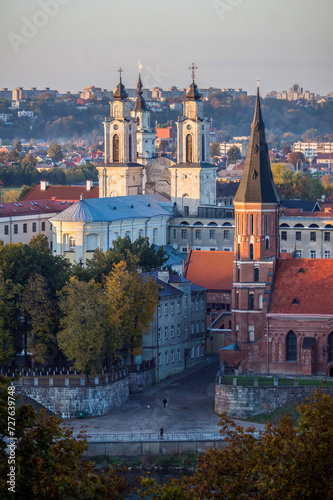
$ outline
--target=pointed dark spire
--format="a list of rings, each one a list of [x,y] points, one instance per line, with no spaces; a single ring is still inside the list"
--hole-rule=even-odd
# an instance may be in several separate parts
[[[139,72],[139,78],[137,86],[137,96],[135,104],[135,111],[146,110],[144,111],[148,110],[146,102],[142,94],[144,93],[142,92],[143,84],[142,86],[141,76]]]
[[[113,98],[116,100],[122,101],[127,99],[128,95],[126,91],[125,87],[122,83],[121,73],[124,71],[120,68],[118,71],[120,74],[120,80],[118,85],[117,86],[116,90],[113,94]]]
[[[272,176],[268,152],[268,148],[265,135],[265,126],[262,117],[260,102],[259,87],[258,85],[254,116],[251,128],[251,133],[248,146],[243,175],[238,189],[233,202],[278,203],[279,199]]]

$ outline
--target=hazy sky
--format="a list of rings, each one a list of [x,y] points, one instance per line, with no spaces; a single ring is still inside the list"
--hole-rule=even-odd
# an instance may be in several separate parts
[[[124,68],[123,81],[128,88],[136,87],[139,59],[142,64],[143,83],[147,87],[159,86],[166,89],[170,86],[187,87],[191,83],[189,67],[193,61],[197,65],[196,80],[199,87],[240,87],[253,94],[256,88],[256,80],[259,75],[262,95],[271,90],[287,90],[294,83],[299,83],[304,89],[323,94],[333,91],[332,34],[333,0],[86,0],[1,0],[0,34],[1,38],[0,65],[1,69],[0,86],[12,89],[18,86],[42,88],[46,86],[63,91],[78,91],[91,84],[112,90],[118,82],[117,68]]]

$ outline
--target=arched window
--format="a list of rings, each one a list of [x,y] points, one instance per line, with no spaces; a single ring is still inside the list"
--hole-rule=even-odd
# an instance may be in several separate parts
[[[119,137],[116,133],[113,137],[113,162],[119,162]]]
[[[193,160],[193,139],[191,134],[187,134],[186,139],[186,162],[192,162]]]
[[[269,237],[266,237],[265,244],[266,251],[267,250],[269,250]]]
[[[133,136],[129,135],[129,162],[132,162],[132,137]]]
[[[202,136],[202,148],[201,146],[202,152],[202,162],[206,161],[205,160],[205,137],[203,133]]]
[[[241,258],[240,257],[240,245],[238,242],[237,247],[237,259]]]
[[[269,234],[269,215],[266,215],[266,234]]]
[[[254,282],[259,282],[259,269],[260,268],[256,267],[254,269]]]
[[[329,362],[333,362],[333,332],[330,333],[328,340],[329,358],[328,357]]]
[[[293,331],[289,331],[286,337],[286,361],[297,361],[297,339],[295,334]]]
[[[253,225],[253,214],[251,214],[250,217],[250,233],[252,236],[253,232],[253,228],[254,230]]]
[[[74,236],[70,236],[68,242],[69,240],[69,251],[74,251],[75,249],[75,238]]]
[[[253,342],[255,340],[254,333],[254,327],[253,325],[249,325],[248,328],[248,338],[249,342]]]
[[[98,234],[88,234],[86,240],[86,249],[88,252],[92,252],[96,250],[98,247],[99,237],[98,239]]]
[[[252,260],[253,260],[254,256],[253,245],[251,242],[250,246],[249,259]]]
[[[239,292],[236,292],[236,309],[239,309]]]
[[[249,295],[249,302],[248,307],[249,305],[248,309],[250,310],[253,310],[254,308],[254,293],[250,292]]]
[[[261,293],[258,298],[258,307],[259,309],[263,309],[263,296]]]
[[[153,230],[153,244],[157,244],[158,234],[158,230],[159,229],[155,228]]]
[[[144,230],[143,229],[139,229],[138,235],[140,239],[141,236],[143,239],[144,235]]]
[[[137,125],[139,128],[140,124],[140,119],[138,115],[137,120]]]

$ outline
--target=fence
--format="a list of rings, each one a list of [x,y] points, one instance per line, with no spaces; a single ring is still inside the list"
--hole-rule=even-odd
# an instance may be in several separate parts
[[[18,386],[22,386],[59,387],[73,387],[88,386],[103,385],[115,382],[128,376],[128,368],[124,368],[114,372],[109,375],[101,375],[93,377],[90,377],[88,381],[81,375],[69,375],[66,377],[65,375],[43,376],[21,376],[16,384]]]

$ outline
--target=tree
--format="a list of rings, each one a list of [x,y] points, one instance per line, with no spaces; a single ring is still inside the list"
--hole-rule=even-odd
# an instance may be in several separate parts
[[[18,161],[20,156],[17,150],[16,149],[12,149],[14,150],[9,151],[7,155],[7,161],[10,162],[14,162]]]
[[[220,156],[220,143],[218,142],[212,142],[214,143],[210,143],[210,156],[212,157],[216,156]]]
[[[293,198],[293,174],[290,169],[283,164],[279,163],[271,164],[271,169],[275,186],[276,186],[280,199],[288,199]]]
[[[19,295],[20,289],[19,285],[14,285],[11,280],[5,280],[1,268],[0,270],[0,365],[9,365],[14,360],[16,351],[17,339],[15,338],[16,326],[16,302]]]
[[[19,196],[18,190],[12,189],[3,193],[2,197],[2,201],[6,203],[9,202],[15,202],[18,200]]]
[[[30,153],[29,154],[25,156],[22,160],[22,165],[31,165],[35,167],[37,164],[37,160],[34,154]]]
[[[46,279],[42,276],[38,274],[34,274],[29,277],[27,285],[24,287],[21,300],[20,307],[22,315],[25,319],[25,323],[27,327],[26,333],[28,337],[26,345],[33,363],[44,363],[48,343],[55,343],[55,337],[56,315],[57,309],[55,301],[51,298],[49,288],[48,290]]]
[[[63,155],[61,147],[59,144],[52,142],[49,147],[47,153],[50,158],[54,161],[56,162],[60,162],[63,158]]]
[[[304,162],[304,158],[305,160],[304,154],[301,152],[293,152],[288,155],[288,161],[292,163],[294,167],[295,167],[300,164],[302,165]]]
[[[333,461],[333,398],[317,389],[313,398],[309,398],[296,409],[300,415],[296,427],[289,415],[282,416],[276,428],[269,421],[264,432],[260,432],[258,440],[253,434],[254,428],[244,428],[236,424],[224,414],[220,418],[221,433],[225,435],[228,446],[223,450],[211,449],[199,459],[197,472],[191,477],[160,487],[150,479],[144,478],[142,484],[146,491],[142,492],[142,496],[150,491],[155,499],[176,499],[187,500],[213,499],[248,500],[256,498],[268,500],[320,499],[333,499],[332,465]]]
[[[30,185],[32,186],[22,185],[21,190],[22,188],[22,190],[18,198],[18,200],[22,200],[35,186],[35,184]]]
[[[88,447],[85,434],[81,432],[78,436],[74,438],[72,427],[64,426],[60,417],[54,415],[48,416],[43,412],[36,412],[31,406],[19,404],[19,400],[14,396],[15,392],[10,385],[10,379],[0,376],[0,442],[0,496],[2,500],[10,500],[14,498],[41,500],[64,500],[68,499],[95,500],[119,499],[124,498],[124,492],[128,485],[123,469],[118,471],[114,466],[108,472],[98,472],[93,463],[84,456]],[[13,464],[9,463],[10,455],[5,451],[8,443],[15,443],[15,460]],[[12,486],[9,482],[11,471],[15,471],[15,479]],[[14,418],[12,408],[15,408],[15,428],[8,423]],[[10,436],[11,428],[15,433],[16,441]]]
[[[85,373],[88,379],[90,374],[100,373],[103,360],[103,350],[105,346],[106,326],[106,306],[105,297],[101,285],[96,283],[92,280],[87,283],[80,281],[76,277],[72,277],[59,294],[60,298],[60,309],[62,316],[60,323],[61,327],[58,337],[58,343],[60,348],[69,360],[74,361],[74,368],[80,372]]]
[[[119,353],[125,346],[130,353],[133,362],[133,350],[142,345],[142,336],[149,328],[153,320],[156,307],[158,303],[158,294],[156,285],[154,281],[148,277],[146,281],[137,271],[131,272],[127,269],[126,262],[122,261],[118,264],[114,264],[113,269],[106,278],[104,287],[106,292],[107,310],[109,321],[109,325],[107,337],[107,350],[108,356],[113,355],[120,357]]]
[[[240,149],[236,146],[231,146],[227,152],[227,156],[230,163],[232,162],[236,162],[239,159],[241,159],[241,153]]]

